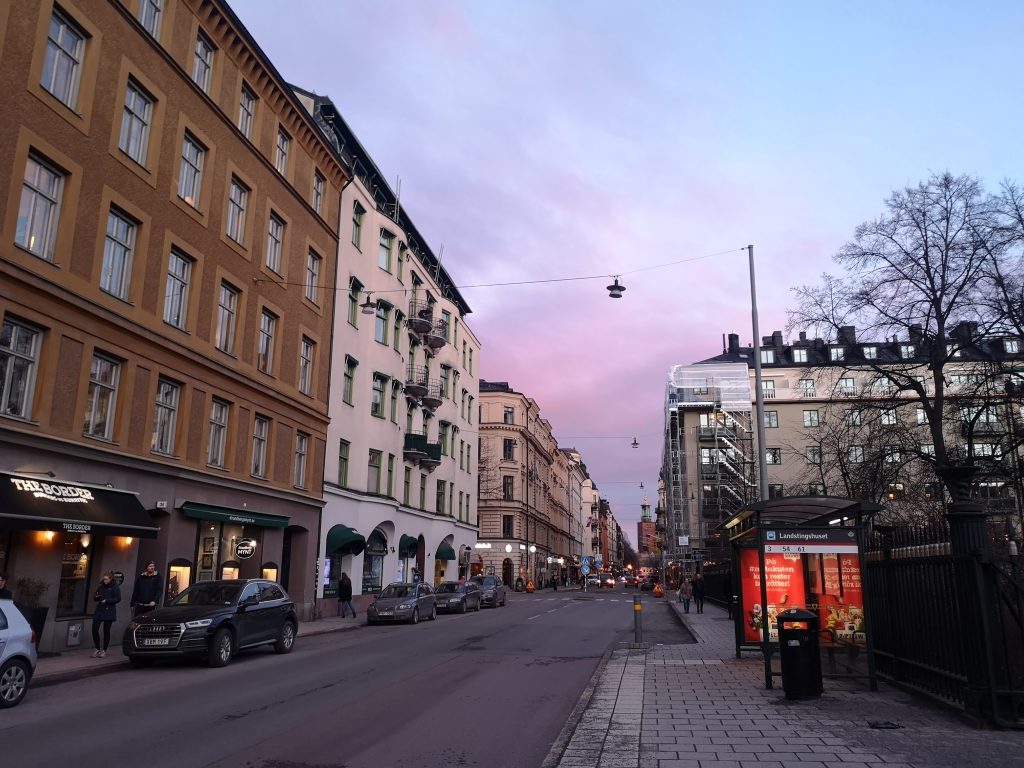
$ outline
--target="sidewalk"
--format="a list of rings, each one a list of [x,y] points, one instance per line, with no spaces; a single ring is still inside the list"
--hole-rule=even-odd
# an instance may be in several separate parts
[[[111,646],[104,658],[92,658],[93,649],[90,644],[89,648],[39,658],[31,683],[32,687],[46,686],[83,678],[115,672],[130,668],[130,664],[123,654],[120,644]],[[338,617],[325,617],[312,622],[300,622],[298,629],[298,638],[306,637],[323,633],[354,629],[362,622]]]
[[[1024,766],[1024,731],[978,731],[950,712],[879,682],[878,692],[869,692],[866,682],[824,679],[824,694],[818,699],[787,701],[778,678],[772,690],[765,690],[762,657],[748,653],[736,660],[733,627],[724,610],[708,603],[703,614],[682,614],[679,603],[669,603],[699,641],[694,644],[666,645],[640,650],[619,647],[606,656],[546,760],[543,768],[784,768],[866,768],[870,766],[929,768],[960,766]]]

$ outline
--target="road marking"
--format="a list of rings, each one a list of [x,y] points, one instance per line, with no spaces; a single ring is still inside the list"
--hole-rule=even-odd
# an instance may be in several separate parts
[[[527,620],[532,620],[540,617],[540,615],[536,615],[528,618]]]
[[[548,609],[547,613],[551,613],[555,612],[559,610],[559,608],[554,608],[549,610]]]

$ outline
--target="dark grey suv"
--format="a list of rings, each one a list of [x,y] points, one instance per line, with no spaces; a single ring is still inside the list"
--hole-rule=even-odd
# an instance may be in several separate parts
[[[470,580],[475,583],[480,587],[481,593],[481,605],[494,607],[506,605],[506,587],[499,577],[491,575],[476,575]]]
[[[235,653],[245,649],[272,644],[277,653],[289,653],[294,645],[298,625],[293,601],[277,583],[261,579],[198,582],[184,590],[166,606],[134,618],[123,637],[123,652],[133,664],[142,665],[161,658],[190,657],[206,659],[210,666],[219,667],[227,665]]]

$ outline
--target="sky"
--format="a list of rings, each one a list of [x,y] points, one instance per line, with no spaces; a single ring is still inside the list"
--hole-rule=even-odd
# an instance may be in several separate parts
[[[466,320],[481,342],[480,376],[508,384],[535,399],[562,447],[575,446],[634,546],[642,499],[657,503],[667,370],[721,353],[723,334],[738,333],[743,344],[752,342],[747,244],[754,245],[760,335],[786,329],[793,287],[817,284],[858,224],[881,214],[890,193],[944,171],[974,175],[992,190],[1004,179],[1024,181],[1020,134],[1024,113],[1017,55],[1024,3],[943,0],[851,3],[556,0],[288,0],[235,0],[232,7],[282,75],[295,85],[330,97],[390,183],[401,186],[401,203],[474,310]],[[604,289],[617,276],[627,291],[616,301]]]

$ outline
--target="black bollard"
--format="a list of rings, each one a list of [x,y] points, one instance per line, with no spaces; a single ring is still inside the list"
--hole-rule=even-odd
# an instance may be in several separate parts
[[[633,595],[634,624],[634,632],[635,636],[634,641],[636,645],[641,645],[643,642],[642,615],[641,595]]]

